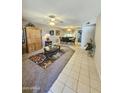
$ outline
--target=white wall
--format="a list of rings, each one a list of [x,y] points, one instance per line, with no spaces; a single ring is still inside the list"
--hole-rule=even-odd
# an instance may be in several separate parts
[[[42,31],[42,42],[44,47],[45,43],[45,39],[46,40],[45,36],[47,33],[48,35],[50,30],[54,30],[54,35],[53,36],[49,35],[51,36],[49,37],[52,42],[53,43],[57,43],[57,40],[59,40],[59,36],[56,36],[56,30],[59,30],[60,32],[60,37],[62,33],[63,35],[63,30],[61,28],[55,27],[51,27],[46,25],[42,25],[41,27]]]
[[[100,77],[101,77],[101,16],[98,16],[96,26],[95,39],[96,48],[95,53],[95,61],[96,67]]]
[[[92,40],[94,40],[95,29],[95,25],[86,25],[88,26],[83,26],[82,29],[82,33],[81,46],[83,48],[85,44],[86,46],[87,42],[89,42],[91,37]]]

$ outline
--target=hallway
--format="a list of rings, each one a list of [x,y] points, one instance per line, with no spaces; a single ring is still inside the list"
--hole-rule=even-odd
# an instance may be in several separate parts
[[[86,51],[85,51],[79,47],[77,46],[75,47],[71,47],[76,50],[75,51],[75,52],[72,57],[67,64],[63,70],[60,74],[58,78],[54,83],[48,93],[100,93],[101,89],[100,88],[100,82],[101,84],[100,79],[98,73],[97,73],[94,61],[94,58],[92,58],[88,57]]]

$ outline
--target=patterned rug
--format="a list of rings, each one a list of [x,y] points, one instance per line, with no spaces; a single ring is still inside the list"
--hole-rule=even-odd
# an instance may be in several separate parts
[[[47,59],[46,60],[46,56],[42,53],[39,53],[28,58],[30,59],[30,60],[34,62],[40,66],[44,69],[48,68],[53,62],[54,64],[54,60],[55,61],[59,58],[65,53],[64,50],[60,50],[60,51],[56,53],[58,54],[56,54],[51,57]]]

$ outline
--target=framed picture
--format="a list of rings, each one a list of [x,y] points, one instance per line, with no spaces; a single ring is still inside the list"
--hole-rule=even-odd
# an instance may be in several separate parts
[[[60,31],[58,30],[56,30],[56,36],[59,36],[60,35]]]
[[[50,35],[54,35],[54,30],[50,30],[49,34],[50,32]]]

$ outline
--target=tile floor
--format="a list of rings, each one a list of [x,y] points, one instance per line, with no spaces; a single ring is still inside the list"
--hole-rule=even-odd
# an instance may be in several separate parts
[[[57,79],[54,83],[50,89],[48,93],[101,93],[101,83],[98,73],[97,73],[94,61],[94,58],[88,57],[86,51],[85,51],[79,47],[77,46],[75,46],[70,48],[76,49],[75,50],[75,52],[72,57],[67,64],[63,70],[60,74]]]

